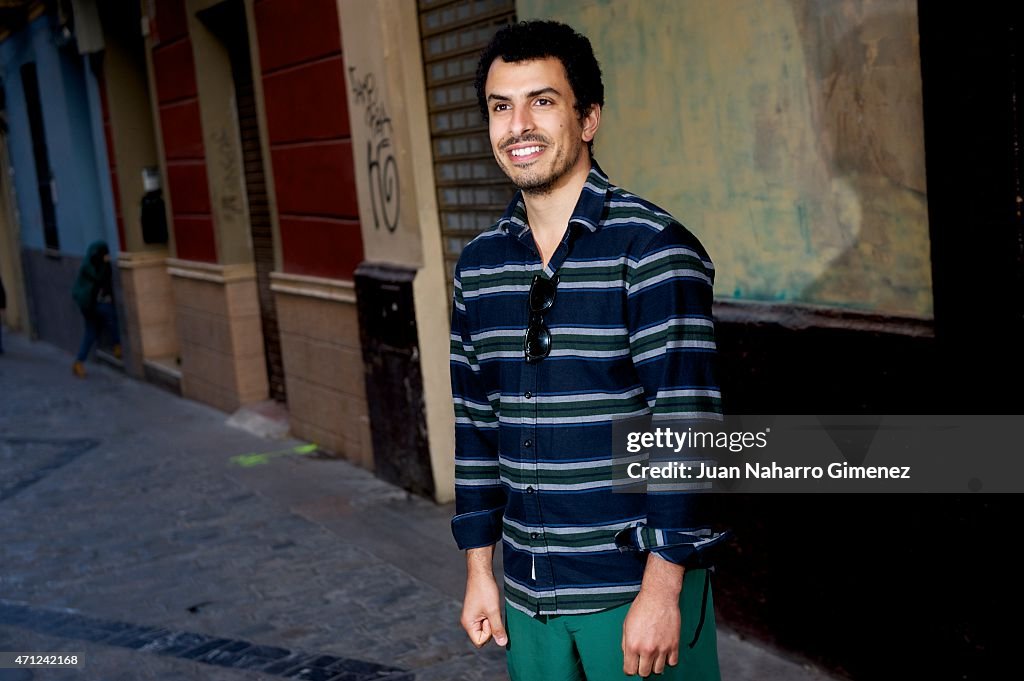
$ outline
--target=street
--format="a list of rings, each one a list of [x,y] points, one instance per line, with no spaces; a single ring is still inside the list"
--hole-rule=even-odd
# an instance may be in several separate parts
[[[7,333],[0,370],[0,651],[79,654],[79,669],[0,669],[0,679],[197,679],[214,680],[290,678],[344,681],[385,680],[504,680],[504,652],[492,645],[476,652],[458,625],[464,569],[448,527],[452,509],[411,495],[346,462],[323,455],[303,442],[262,438],[226,424],[228,415],[93,363],[85,380],[72,377],[70,356],[52,346]],[[808,679],[824,677],[719,628],[720,654],[724,679]]]

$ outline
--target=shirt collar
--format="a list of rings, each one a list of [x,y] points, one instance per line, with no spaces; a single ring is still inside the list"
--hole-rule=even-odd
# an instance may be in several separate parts
[[[608,178],[594,158],[587,179],[568,224],[580,224],[591,232],[595,232],[600,229],[607,195],[610,185]],[[526,208],[521,189],[515,195],[497,224],[505,233],[521,237],[529,231]]]

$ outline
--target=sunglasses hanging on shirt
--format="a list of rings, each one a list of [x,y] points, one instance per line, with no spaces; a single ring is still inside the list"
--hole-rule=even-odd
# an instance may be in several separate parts
[[[524,350],[525,358],[528,363],[538,362],[550,354],[552,343],[551,333],[544,322],[543,314],[553,306],[557,286],[559,279],[557,274],[550,279],[545,278],[540,275],[535,275],[532,281],[529,294],[529,319],[527,331],[524,341]]]

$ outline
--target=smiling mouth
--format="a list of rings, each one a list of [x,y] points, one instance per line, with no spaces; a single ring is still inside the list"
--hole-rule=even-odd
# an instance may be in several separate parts
[[[513,149],[508,152],[512,159],[518,161],[531,160],[542,152],[545,147],[537,145]]]

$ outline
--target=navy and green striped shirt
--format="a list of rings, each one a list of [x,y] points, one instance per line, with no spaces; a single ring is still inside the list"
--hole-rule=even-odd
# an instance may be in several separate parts
[[[639,590],[648,550],[683,565],[705,564],[706,550],[723,539],[711,527],[701,502],[708,495],[612,493],[612,420],[649,414],[658,419],[718,419],[721,413],[721,396],[715,373],[715,346],[712,307],[713,264],[697,239],[665,211],[612,185],[594,163],[561,243],[545,267],[533,242],[522,194],[517,194],[499,223],[466,246],[456,267],[451,340],[451,372],[456,422],[456,514],[451,527],[462,550],[502,542],[506,603],[529,614],[578,614],[603,610],[631,601]],[[559,278],[554,304],[543,316],[552,336],[551,355],[536,363],[526,363],[523,348],[528,319],[528,292],[534,274]]]

